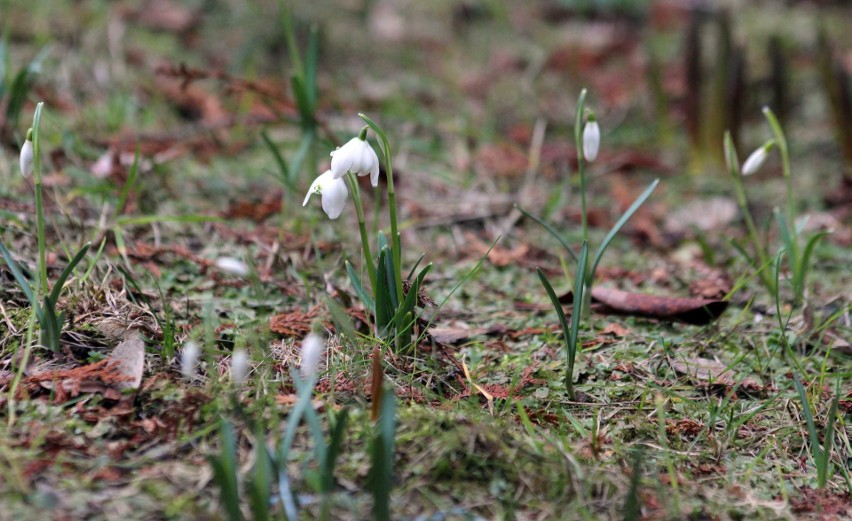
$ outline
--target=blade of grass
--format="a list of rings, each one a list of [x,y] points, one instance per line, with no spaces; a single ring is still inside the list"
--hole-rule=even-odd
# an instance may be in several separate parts
[[[639,208],[650,196],[659,183],[659,179],[655,179],[637,199],[632,204],[607,234],[603,240],[595,256],[589,275],[592,280],[603,254],[610,244],[616,235]]]

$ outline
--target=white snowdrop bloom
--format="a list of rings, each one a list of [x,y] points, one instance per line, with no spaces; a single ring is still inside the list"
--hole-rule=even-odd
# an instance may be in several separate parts
[[[330,219],[336,219],[340,216],[342,212],[348,197],[348,191],[346,183],[343,179],[335,177],[331,169],[316,178],[311,185],[303,202],[305,207],[313,194],[321,195],[322,207]]]
[[[341,147],[331,153],[332,158],[331,163],[331,171],[335,179],[340,179],[348,172],[361,176],[370,175],[371,183],[373,187],[377,187],[380,170],[378,156],[366,140],[366,133],[362,131],[361,135],[354,138]]]
[[[244,349],[238,349],[233,352],[231,362],[230,373],[232,382],[236,385],[242,385],[245,381],[248,374],[249,366],[249,361],[247,353]]]
[[[232,257],[221,257],[215,260],[216,267],[226,272],[236,276],[243,277],[247,276],[250,272],[248,265],[244,262]]]
[[[198,344],[192,340],[185,343],[181,352],[181,372],[184,378],[188,379],[192,379],[195,374],[197,361],[200,354],[200,349]]]
[[[314,333],[310,333],[304,338],[301,348],[301,359],[300,370],[302,377],[306,379],[316,374],[318,369],[321,358],[325,349],[325,342],[322,337]]]
[[[768,153],[774,144],[774,140],[770,140],[762,146],[755,150],[745,161],[742,168],[742,175],[747,176],[751,175],[758,171],[763,165],[768,157]]]
[[[20,167],[22,175],[26,177],[33,173],[34,153],[33,144],[28,134],[28,137],[21,149],[20,156]]]
[[[592,162],[597,158],[600,144],[600,129],[596,120],[592,116],[586,124],[583,131],[583,156],[587,161]]]

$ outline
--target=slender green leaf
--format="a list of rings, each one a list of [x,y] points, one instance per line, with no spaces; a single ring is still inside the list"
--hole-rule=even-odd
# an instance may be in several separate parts
[[[584,297],[585,290],[587,290],[584,279],[581,274],[586,273],[586,269],[588,258],[588,244],[584,241],[581,250],[577,273],[574,285],[574,294],[575,298],[572,312],[569,342],[569,366],[568,374],[573,376],[573,370],[578,342],[578,335],[580,319],[583,313]]]
[[[380,249],[376,275],[377,287],[375,293],[375,312],[377,329],[378,335],[385,335],[393,317],[394,310],[391,306],[390,295],[390,288],[388,284],[387,265],[385,259],[390,253],[387,247]]]
[[[290,171],[284,158],[280,152],[277,145],[273,142],[266,129],[261,131],[261,137],[264,143],[272,155],[278,168],[278,177],[282,183],[289,188],[292,189],[295,187],[290,186]]]
[[[176,223],[189,224],[211,222],[224,222],[223,218],[217,216],[203,215],[191,215],[168,216],[156,215],[134,216],[122,216],[117,218],[116,224],[122,227],[132,225],[145,225],[155,223]]]
[[[830,406],[826,422],[824,440],[824,446],[821,460],[818,464],[818,484],[820,488],[824,488],[830,475],[831,455],[834,439],[834,433],[836,416],[839,405],[839,400],[841,391],[840,386],[840,380],[838,377],[833,400]]]
[[[391,517],[390,510],[390,495],[393,485],[393,468],[395,433],[395,407],[393,391],[386,389],[383,394],[380,414],[373,440],[371,451],[371,466],[369,476],[369,485],[373,498],[373,519],[377,521],[390,521]]]
[[[563,336],[567,345],[570,338],[570,331],[568,323],[564,314],[564,311],[556,293],[547,277],[541,269],[537,267],[537,272],[541,282],[545,289],[549,297],[556,312],[563,332]],[[580,281],[582,277],[577,276]]]
[[[220,424],[220,438],[221,450],[220,454],[209,458],[214,474],[214,480],[219,487],[221,503],[230,521],[242,521],[242,515],[239,507],[240,502],[237,471],[236,441],[233,428],[230,422],[223,419]]]
[[[550,233],[553,237],[557,239],[566,251],[574,261],[576,263],[578,259],[575,253],[574,253],[566,239],[552,226],[536,216],[533,215],[517,205],[514,207],[525,216],[537,223]]]
[[[70,275],[89,250],[91,243],[86,243],[71,260],[62,272],[56,281],[50,294],[49,299],[51,306],[55,306],[65,283]]]
[[[419,265],[425,257],[425,254],[421,254],[420,256],[409,272],[409,273],[406,278],[406,280],[411,280]]]
[[[577,107],[575,114],[574,135],[576,146],[581,157],[582,154],[582,133],[585,108],[585,102],[587,95],[587,89],[583,88],[580,93],[578,98]]]
[[[820,449],[818,436],[814,422],[812,413],[807,395],[797,372],[793,370],[794,384],[801,400],[803,409],[811,444],[811,450],[815,460],[819,460],[820,456]]]
[[[397,287],[393,262],[394,258],[392,252],[388,252],[390,253],[384,256],[385,268],[385,272],[387,279],[389,300],[392,312],[395,312],[400,306],[400,302],[403,296],[397,294]]]
[[[334,485],[334,471],[336,463],[342,444],[348,419],[348,409],[344,408],[334,416],[334,422],[330,432],[330,438],[322,468],[321,475],[322,492],[327,493],[332,492]]]
[[[806,244],[799,265],[800,274],[798,278],[798,286],[796,289],[797,294],[802,295],[805,290],[807,275],[810,269],[810,264],[813,251],[818,241],[830,233],[831,232],[825,231],[816,234],[809,239]]]
[[[356,293],[361,301],[371,313],[375,313],[376,307],[373,299],[364,288],[359,277],[351,263],[348,260],[344,263],[351,282]],[[372,269],[372,267],[368,267],[368,269]]]
[[[315,24],[310,27],[307,50],[305,57],[305,66],[304,75],[306,95],[311,113],[311,119],[313,119],[313,114],[316,110],[317,94],[317,80],[316,82],[318,63],[318,30]]]
[[[605,237],[595,256],[594,261],[591,268],[590,275],[592,279],[601,260],[603,254],[610,244],[616,235],[639,208],[649,197],[659,183],[659,179],[655,179],[646,189],[631,205],[624,214],[615,224]]]
[[[258,427],[255,434],[255,461],[248,487],[248,492],[253,519],[255,521],[265,521],[270,519],[270,493],[272,481],[272,466],[271,459],[266,446],[264,432],[262,428]]]
[[[13,258],[11,254],[6,248],[4,244],[0,240],[0,252],[21,290],[30,302],[33,308],[37,309],[39,305],[32,288],[29,282],[22,272],[19,265]]]

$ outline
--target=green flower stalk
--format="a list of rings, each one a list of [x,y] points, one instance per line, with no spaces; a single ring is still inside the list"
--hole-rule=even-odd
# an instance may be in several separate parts
[[[64,312],[57,313],[56,306],[63,287],[73,270],[86,254],[91,244],[86,244],[79,250],[59,276],[51,290],[48,283],[41,169],[40,152],[40,136],[39,132],[44,103],[37,104],[32,128],[27,132],[27,139],[22,147],[20,158],[21,171],[24,176],[34,173],[34,189],[36,205],[36,230],[38,246],[38,255],[37,266],[38,282],[34,285],[27,279],[7,248],[0,241],[0,253],[22,291],[27,297],[34,311],[40,327],[40,345],[55,351],[59,351],[61,330],[65,320]]]

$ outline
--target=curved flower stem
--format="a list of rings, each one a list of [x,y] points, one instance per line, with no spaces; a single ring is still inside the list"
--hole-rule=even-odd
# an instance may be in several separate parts
[[[42,116],[44,102],[39,102],[35,111],[33,123],[32,136],[34,156],[34,175],[37,229],[38,252],[39,256],[38,273],[41,293],[47,295],[49,291],[47,276],[46,251],[44,224],[42,185],[40,153],[40,133],[39,129]]]
[[[372,290],[375,292],[377,287],[376,280],[376,266],[374,265],[367,232],[361,196],[357,181],[353,174],[347,173],[345,177],[353,194],[360,232],[362,247]]]
[[[583,240],[588,242],[588,227],[586,203],[586,187],[585,160],[583,152],[582,129],[585,106],[585,99],[588,91],[584,88],[579,95],[577,108],[575,117],[574,134],[577,151],[578,172],[580,177],[581,205],[581,212]]]
[[[586,192],[586,183],[585,160],[583,146],[583,124],[585,109],[585,101],[587,94],[587,88],[581,90],[578,100],[574,125],[574,135],[577,152],[578,173],[580,178],[581,206],[581,218],[583,238],[584,243],[588,244],[588,226]],[[585,290],[578,304],[581,315],[585,318],[589,318],[591,313],[591,292],[593,284],[593,274],[587,265],[581,274],[578,267],[577,278],[582,278],[585,282]]]
[[[396,284],[396,291],[401,303],[403,297],[403,291],[401,265],[401,241],[398,228],[397,210],[393,177],[391,151],[389,143],[384,133],[379,126],[364,114],[358,114],[377,135],[379,139],[385,160],[387,182],[388,186],[389,214],[391,229],[392,250],[395,280]]]

